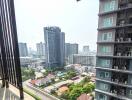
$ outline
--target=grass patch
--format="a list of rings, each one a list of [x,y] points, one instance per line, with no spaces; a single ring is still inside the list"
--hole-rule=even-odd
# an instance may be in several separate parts
[[[28,94],[34,98],[36,99],[34,100],[43,100],[41,98],[35,95],[31,92],[24,88],[24,90],[23,88],[24,92]]]

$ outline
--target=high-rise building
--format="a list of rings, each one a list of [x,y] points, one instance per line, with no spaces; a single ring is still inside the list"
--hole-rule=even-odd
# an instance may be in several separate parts
[[[61,29],[58,27],[45,27],[44,30],[45,43],[46,57],[46,63],[47,67],[51,68],[51,69],[56,67],[60,67],[64,66],[65,52],[65,35],[62,31],[61,33]]]
[[[69,43],[65,43],[65,57],[66,59],[70,56],[74,54],[78,54],[78,44],[74,43],[74,44]]]
[[[27,45],[26,43],[19,43],[19,49],[20,57],[24,57],[28,56],[28,52]]]
[[[36,44],[37,50],[37,55],[40,57],[45,57],[45,44],[41,42]]]
[[[83,46],[83,53],[89,53],[90,49],[89,51],[89,46]]]
[[[98,37],[97,58],[96,77],[96,90],[95,88],[96,94],[96,100],[132,100],[132,0],[100,0],[99,20],[98,33]]]
[[[17,37],[16,23],[15,16],[14,4],[14,0],[0,0],[0,100],[8,100],[15,99],[13,100],[20,99],[22,100],[24,96],[23,95],[22,79],[21,72],[19,56],[18,40]],[[18,95],[19,95],[19,98],[16,98],[16,96],[12,94],[9,93],[11,93],[10,89],[11,90],[16,92],[13,88],[10,87],[13,86],[17,88],[14,88],[21,91],[17,91],[17,94]],[[1,84],[3,88],[4,87],[7,87],[8,89],[1,88]],[[2,80],[2,85],[1,83]],[[18,94],[20,93],[20,95]]]

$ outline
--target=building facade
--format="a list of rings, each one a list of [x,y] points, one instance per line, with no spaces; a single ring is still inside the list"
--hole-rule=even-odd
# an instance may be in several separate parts
[[[45,44],[41,42],[36,44],[37,51],[37,55],[40,57],[45,57]]]
[[[92,55],[80,54],[72,54],[74,55],[70,56],[69,60],[69,64],[81,64],[83,66],[95,66],[96,62],[96,55]]]
[[[72,44],[70,43],[65,43],[65,57],[66,59],[73,54],[78,54],[78,49],[79,47],[77,43]]]
[[[19,49],[20,57],[24,57],[28,56],[28,52],[27,43],[19,43]]]
[[[44,30],[45,45],[46,55],[46,66],[52,69],[53,68],[57,67],[61,67],[64,66],[65,52],[65,35],[62,31],[61,33],[61,29],[58,27],[45,27]]]
[[[95,88],[96,94],[96,100],[132,100],[132,0],[100,0],[99,18],[98,33],[98,37],[97,58],[96,77],[96,90]]]

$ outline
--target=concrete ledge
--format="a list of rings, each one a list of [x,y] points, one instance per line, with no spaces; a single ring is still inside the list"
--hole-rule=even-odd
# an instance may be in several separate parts
[[[12,85],[10,83],[9,85],[9,90],[17,96],[20,97],[20,93],[18,89]],[[24,92],[24,100],[35,100],[33,97]]]

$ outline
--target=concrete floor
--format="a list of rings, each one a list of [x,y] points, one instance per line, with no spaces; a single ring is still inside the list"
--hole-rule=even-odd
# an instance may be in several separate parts
[[[1,84],[0,84],[0,100],[2,100],[3,99],[4,91],[6,91],[6,93],[5,93],[5,100],[19,100],[19,97],[12,93],[8,88],[1,88]],[[5,90],[6,89],[6,90]]]

